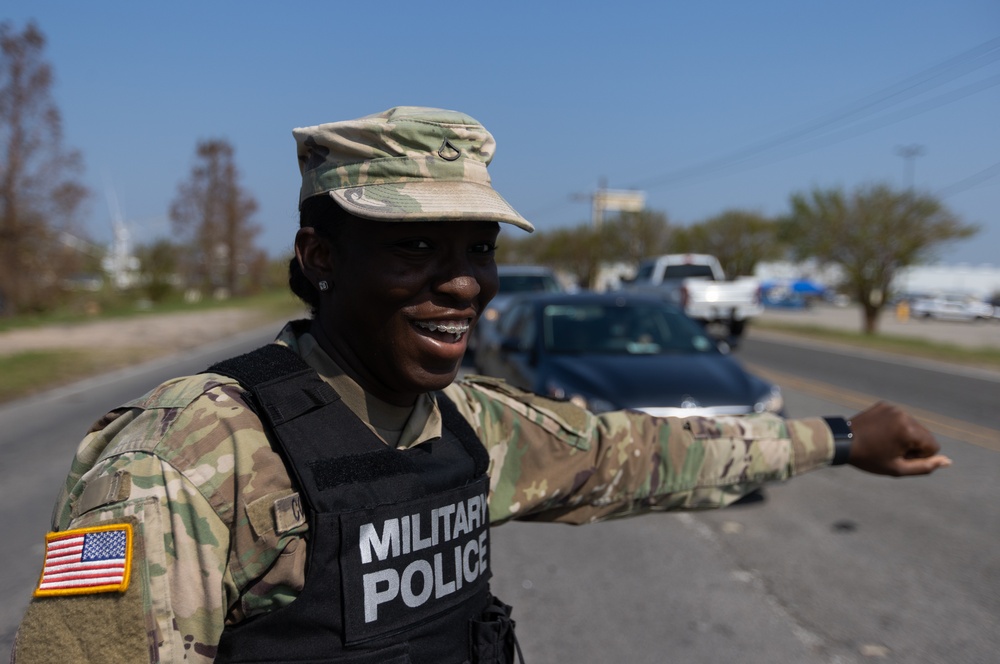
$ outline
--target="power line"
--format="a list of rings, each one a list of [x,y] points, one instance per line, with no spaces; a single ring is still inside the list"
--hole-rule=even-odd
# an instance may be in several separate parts
[[[757,167],[818,149],[901,121],[999,85],[1000,76],[994,76],[910,105],[887,115],[871,118],[875,114],[974,72],[1000,59],[1000,36],[947,59],[878,92],[867,96],[832,113],[770,138],[759,141],[727,155],[668,173],[627,187],[631,189],[646,190],[721,172]],[[568,204],[574,199],[568,197],[563,201],[543,208],[545,213]],[[953,194],[957,184],[945,189]],[[775,150],[783,147],[790,149],[775,154]],[[761,156],[768,152],[773,153],[762,161]],[[544,213],[535,210],[536,217]]]
[[[794,156],[803,154],[862,135],[954,102],[993,87],[1000,85],[1000,74],[942,94],[898,110],[890,115],[874,118],[865,123],[846,127],[837,132],[814,138],[810,142],[752,163],[735,163],[716,170],[733,172],[742,168],[751,168],[769,164]]]
[[[1000,59],[1000,36],[977,46],[874,94],[870,95],[831,114],[774,137],[757,142],[728,155],[686,168],[633,185],[636,189],[650,189],[695,177],[712,174],[718,171],[731,169],[774,149],[804,139],[819,132],[829,131],[843,124],[863,119],[883,110],[892,99],[901,98],[891,104],[896,104],[950,82]],[[996,77],[987,80],[985,87],[978,83],[967,86],[968,91],[957,98],[981,91],[998,83]],[[876,121],[877,125],[860,131],[848,127],[842,130],[839,140],[883,126],[888,123]],[[922,112],[940,104],[932,100],[930,107],[916,112]],[[916,114],[905,110],[903,118]],[[941,103],[949,103],[956,99],[950,99]]]
[[[971,189],[994,177],[1000,175],[1000,162],[998,162],[978,172],[935,192],[935,196],[943,199],[966,190]]]

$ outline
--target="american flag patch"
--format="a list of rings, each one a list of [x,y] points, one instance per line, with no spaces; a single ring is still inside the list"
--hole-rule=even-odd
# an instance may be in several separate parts
[[[46,549],[43,570],[34,596],[70,595],[109,592],[125,592],[129,581],[133,535],[131,524],[114,524],[50,533],[46,536]]]

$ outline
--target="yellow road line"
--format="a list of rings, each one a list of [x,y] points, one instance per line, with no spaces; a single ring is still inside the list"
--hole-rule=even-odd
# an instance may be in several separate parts
[[[750,363],[744,363],[749,370],[785,388],[798,390],[839,404],[859,411],[875,403],[880,398],[853,391],[845,390],[828,384],[775,371]],[[936,434],[964,441],[994,451],[1000,452],[1000,431],[966,422],[904,404],[899,404],[925,426]]]

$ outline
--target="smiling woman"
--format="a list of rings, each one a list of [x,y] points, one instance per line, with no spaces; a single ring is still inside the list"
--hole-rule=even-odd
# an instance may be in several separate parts
[[[299,662],[507,664],[519,653],[510,608],[491,594],[490,527],[511,519],[584,523],[660,510],[724,506],[766,483],[847,460],[877,473],[923,474],[947,463],[926,431],[900,410],[882,405],[853,417],[853,428],[835,417],[841,442],[824,419],[786,420],[766,412],[739,418],[662,418],[632,410],[596,414],[566,401],[543,397],[484,376],[455,380],[472,329],[499,286],[493,251],[501,224],[533,229],[492,187],[487,171],[496,143],[483,126],[466,114],[434,108],[398,107],[372,116],[293,130],[303,183],[290,286],[312,308],[312,318],[289,322],[272,344],[164,384],[98,419],[81,443],[56,505],[41,564],[63,556],[78,570],[61,578],[57,594],[39,587],[18,631],[12,662]],[[55,551],[51,543],[92,540],[107,532],[119,532],[114,555],[132,573],[112,585],[82,570],[100,553]],[[639,361],[667,342],[632,339]]]
[[[315,306],[312,332],[330,356],[366,391],[395,406],[413,406],[419,394],[442,389],[455,379],[466,349],[468,331],[497,291],[498,283],[494,253],[499,226],[495,221],[443,222],[439,221],[375,222],[355,216],[338,207],[330,197],[318,197],[315,203],[310,202],[310,217],[318,219],[313,226],[304,225],[296,237],[296,268],[300,263],[307,284],[328,281],[328,291],[311,290],[306,301]]]

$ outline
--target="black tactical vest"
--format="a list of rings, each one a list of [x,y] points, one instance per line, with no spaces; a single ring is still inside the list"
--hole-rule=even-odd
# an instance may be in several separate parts
[[[304,588],[291,605],[225,628],[215,662],[266,663],[276,662],[373,664],[513,662],[514,642],[510,609],[489,594],[488,454],[472,429],[443,394],[437,398],[444,422],[442,438],[403,451],[390,448],[355,416],[331,387],[293,351],[272,344],[211,367],[208,371],[234,377],[250,392],[250,404],[270,434],[301,494],[309,524],[307,565]]]

